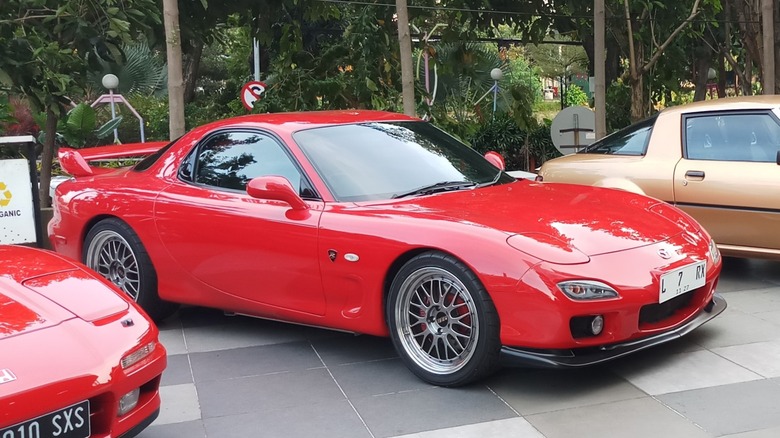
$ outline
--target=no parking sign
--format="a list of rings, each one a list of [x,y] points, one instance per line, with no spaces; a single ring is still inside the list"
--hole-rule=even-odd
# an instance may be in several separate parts
[[[266,84],[262,82],[258,81],[250,81],[242,87],[241,94],[241,100],[244,107],[250,112],[253,108],[255,102],[261,99],[262,95],[266,89]]]

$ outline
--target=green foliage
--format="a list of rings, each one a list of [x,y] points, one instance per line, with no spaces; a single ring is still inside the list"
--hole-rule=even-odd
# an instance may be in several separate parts
[[[98,127],[96,111],[91,107],[84,103],[80,103],[72,109],[63,117],[58,120],[57,129],[55,136],[57,144],[77,148],[84,147],[90,138],[95,138],[99,140],[107,137],[113,133],[114,128],[118,127],[122,120],[121,116],[115,118]],[[47,134],[44,130],[39,135],[39,142],[43,144]],[[42,120],[43,116],[38,117]]]
[[[564,103],[565,107],[581,105],[582,106],[588,106],[588,97],[581,87],[575,84],[570,84],[566,89],[564,96]]]
[[[103,90],[102,81],[103,76],[110,73],[116,75],[119,80],[119,89],[114,91],[126,96],[136,94],[151,94],[163,92],[167,89],[167,65],[161,58],[159,54],[153,52],[146,42],[138,42],[130,44],[123,43],[120,48],[124,56],[122,60],[116,62],[99,59],[100,70],[95,70],[88,72],[89,86],[97,90]]]
[[[475,150],[483,154],[492,150],[500,153],[504,158],[507,170],[520,170],[533,171],[526,166],[526,143],[528,148],[527,155],[531,166],[535,163],[540,164],[549,159],[560,155],[550,139],[550,126],[546,123],[533,127],[529,130],[522,130],[514,120],[506,114],[497,114],[495,118],[479,126],[473,136],[469,139],[472,146]]]
[[[606,91],[606,120],[608,132],[613,132],[623,128],[631,124],[631,88],[619,80],[610,84]]]

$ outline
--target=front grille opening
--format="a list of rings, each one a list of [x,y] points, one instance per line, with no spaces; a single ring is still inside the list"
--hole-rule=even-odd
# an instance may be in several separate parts
[[[688,306],[699,289],[686,293],[660,304],[656,303],[643,306],[640,311],[639,320],[640,325],[645,324],[652,324],[660,322],[672,316],[678,311]]]

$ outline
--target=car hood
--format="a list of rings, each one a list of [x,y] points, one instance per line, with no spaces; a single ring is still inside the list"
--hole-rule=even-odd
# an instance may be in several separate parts
[[[651,198],[619,190],[564,184],[550,184],[519,181],[512,183],[477,189],[456,191],[392,201],[393,212],[406,211],[410,214],[425,215],[476,227],[488,227],[502,232],[508,236],[519,235],[527,237],[527,241],[540,241],[574,249],[591,256],[625,250],[664,241],[680,233],[688,226],[694,231],[697,227],[678,217],[665,218],[661,212],[654,212],[650,209],[661,202]],[[374,203],[374,208],[383,208]]]
[[[86,271],[80,266],[53,253],[21,247],[0,246],[0,339],[49,327],[75,317],[91,322],[129,310],[129,304],[120,294],[112,290],[105,290],[111,287],[100,278]]]

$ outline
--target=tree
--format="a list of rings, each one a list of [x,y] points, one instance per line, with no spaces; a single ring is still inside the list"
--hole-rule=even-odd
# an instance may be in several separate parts
[[[402,75],[402,89],[404,114],[412,116],[416,115],[416,104],[414,96],[414,85],[413,64],[411,44],[411,38],[409,28],[409,16],[406,0],[396,0],[396,7],[398,27],[398,34]]]
[[[127,0],[121,3],[111,0],[4,0],[0,5],[0,85],[11,93],[25,96],[35,109],[46,112],[46,132],[55,133],[58,119],[71,106],[72,98],[81,95],[87,82],[88,65],[98,69],[98,59],[117,61],[124,59],[119,46],[122,41],[129,42],[138,32],[150,30],[150,25],[159,24],[159,12],[154,0]],[[41,158],[40,197],[42,206],[51,205],[48,196],[55,145],[55,136],[47,135]]]
[[[163,0],[166,52],[168,67],[169,122],[170,139],[172,140],[182,136],[185,132],[184,101],[184,94],[182,60],[181,35],[179,21],[179,12],[177,0]]]

